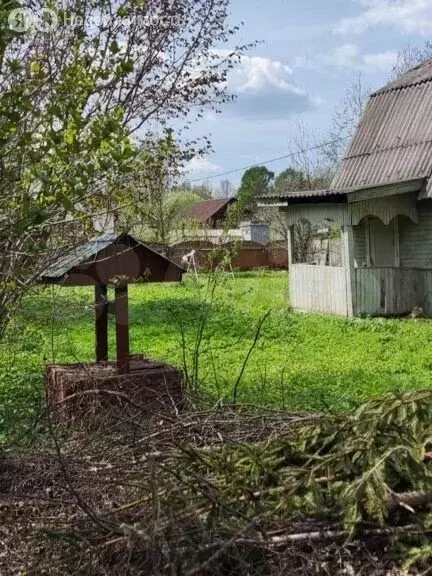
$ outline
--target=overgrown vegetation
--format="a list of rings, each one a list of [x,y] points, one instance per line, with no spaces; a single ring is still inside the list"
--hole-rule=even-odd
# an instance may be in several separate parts
[[[112,576],[150,574],[154,576],[237,575],[341,576],[427,574],[430,558],[432,482],[430,425],[432,414],[432,391],[423,391],[371,401],[344,415],[311,416],[292,413],[217,406],[209,412],[197,412],[191,407],[185,412],[137,416],[125,426],[124,412],[116,419],[105,420],[100,413],[100,430],[64,438],[51,429],[52,447],[29,452],[23,460],[9,455],[2,463],[1,513],[17,518],[2,537],[8,563],[0,556],[2,574],[16,573],[17,567],[28,574]]]
[[[429,320],[390,319],[346,319],[293,313],[288,309],[286,273],[266,273],[239,273],[233,280],[228,274],[220,281],[211,304],[208,294],[208,280],[203,276],[198,285],[191,279],[180,285],[131,286],[131,345],[133,351],[180,366],[184,363],[183,350],[189,367],[194,362],[198,331],[202,329],[197,379],[201,389],[211,393],[213,400],[222,398],[229,403],[233,398],[233,390],[261,319],[268,310],[272,311],[262,327],[260,337],[238,385],[238,402],[295,410],[337,413],[352,408],[362,400],[386,393],[431,387],[432,325]],[[94,356],[93,290],[89,289],[57,288],[40,290],[25,301],[1,348],[0,413],[2,431],[15,429],[39,408],[44,363],[91,361]],[[112,325],[110,353],[114,358],[114,330]]]

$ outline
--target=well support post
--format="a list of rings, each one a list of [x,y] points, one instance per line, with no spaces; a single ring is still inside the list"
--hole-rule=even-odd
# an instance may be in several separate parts
[[[127,373],[129,370],[129,329],[128,306],[128,288],[127,284],[118,284],[115,288],[115,308],[116,330],[117,352],[117,365],[119,373]]]
[[[107,289],[106,285],[95,285],[95,322],[96,342],[95,353],[97,362],[108,361],[108,312]]]

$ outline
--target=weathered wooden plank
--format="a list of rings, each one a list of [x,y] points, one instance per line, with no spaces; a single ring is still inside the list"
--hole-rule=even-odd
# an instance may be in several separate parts
[[[290,284],[291,303],[294,309],[306,311],[311,311],[346,316],[348,312],[346,286],[346,273],[343,267],[316,266],[301,264],[294,264],[291,269]]]
[[[350,316],[354,314],[356,309],[356,291],[355,284],[356,280],[355,276],[354,259],[354,241],[353,226],[345,226],[342,231],[343,247],[343,261],[345,273],[345,289],[346,293],[347,315]]]
[[[119,373],[127,373],[129,366],[129,329],[128,306],[128,288],[127,284],[119,284],[115,286],[115,306],[116,328],[117,350],[117,364]]]
[[[421,296],[419,289],[422,271],[386,267],[388,268],[368,268],[356,269],[356,286],[359,308],[358,313],[366,315],[399,315],[408,313],[416,306],[420,306]]]

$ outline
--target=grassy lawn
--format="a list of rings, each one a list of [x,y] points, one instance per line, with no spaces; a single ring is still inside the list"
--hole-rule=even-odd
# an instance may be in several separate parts
[[[297,314],[289,311],[287,298],[288,278],[286,272],[244,274],[224,279],[218,286],[212,304],[208,296],[205,277],[197,284],[190,278],[182,284],[158,284],[130,287],[131,344],[133,353],[141,353],[181,366],[183,361],[182,330],[184,334],[187,360],[190,364],[201,318],[207,318],[201,346],[199,377],[203,386],[218,398],[231,399],[233,387],[252,342],[258,322],[269,309],[273,310],[262,329],[261,337],[240,382],[239,401],[302,410],[343,410],[362,399],[391,391],[430,387],[432,370],[432,322],[428,320],[347,319]],[[34,401],[41,389],[41,380],[45,362],[72,362],[92,360],[94,352],[93,289],[42,289],[28,297],[0,349],[0,432],[26,416],[34,409]],[[113,337],[115,332],[111,326],[111,355],[114,356]]]

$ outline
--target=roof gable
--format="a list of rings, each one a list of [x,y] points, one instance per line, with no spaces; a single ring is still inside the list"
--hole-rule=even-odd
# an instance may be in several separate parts
[[[41,274],[41,281],[48,284],[59,283],[70,285],[84,285],[102,283],[106,283],[120,274],[131,280],[139,280],[143,278],[148,282],[169,281],[176,279],[181,279],[181,275],[184,271],[181,267],[128,234],[106,234],[95,238],[84,244],[74,247],[56,261]],[[145,275],[148,266],[153,269],[150,275]]]
[[[372,95],[350,146],[331,187],[332,190],[382,185],[397,181],[430,178],[432,170],[432,58],[389,84]]]
[[[204,224],[208,223],[210,219],[214,218],[223,208],[227,208],[230,204],[234,202],[236,198],[228,198],[224,199],[213,199],[194,203],[185,208],[185,215],[190,218],[196,219]]]

